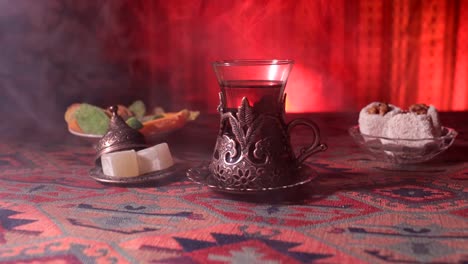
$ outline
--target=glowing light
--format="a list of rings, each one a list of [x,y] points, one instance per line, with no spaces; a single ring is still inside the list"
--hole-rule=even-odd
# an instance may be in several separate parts
[[[300,65],[295,65],[295,69],[291,73],[286,89],[287,96],[286,109],[287,112],[296,112],[319,111],[326,111],[329,106],[325,100],[321,100],[321,95],[323,91],[322,76],[315,72],[309,70]]]
[[[273,65],[269,67],[269,71],[268,76],[269,80],[273,80],[277,79],[275,77],[277,74],[279,66],[277,65]],[[276,62],[275,60],[274,62]],[[283,79],[283,76],[282,77]]]

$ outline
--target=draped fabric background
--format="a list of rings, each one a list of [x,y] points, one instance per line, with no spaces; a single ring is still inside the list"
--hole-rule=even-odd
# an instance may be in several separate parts
[[[74,102],[88,102],[104,106],[116,103],[128,103],[136,99],[142,99],[152,106],[160,105],[170,110],[190,108],[213,113],[218,103],[218,88],[210,62],[220,59],[239,58],[290,58],[296,61],[287,86],[287,111],[292,112],[325,111],[356,111],[371,101],[387,101],[404,107],[417,102],[432,104],[442,110],[468,110],[468,0],[386,0],[382,1],[360,0],[299,0],[295,1],[271,0],[220,1],[216,0],[174,0],[170,1],[126,0],[47,0],[43,1],[23,0],[0,0],[0,111],[3,117],[20,121],[14,127],[24,131],[31,128],[49,130],[63,124],[63,116],[66,106]],[[0,132],[12,131],[11,126],[2,126]]]
[[[131,38],[137,52],[133,58],[124,52],[113,51],[124,55],[129,64],[138,60],[137,65],[145,69],[145,76],[154,88],[150,96],[158,100],[159,86],[169,87],[171,100],[174,104],[189,104],[201,109],[214,110],[217,103],[217,85],[209,63],[214,60],[228,58],[291,58],[297,60],[287,88],[289,96],[288,111],[333,111],[356,110],[372,100],[382,100],[405,106],[418,102],[431,103],[443,110],[460,110],[468,108],[467,78],[468,2],[453,0],[387,0],[383,1],[353,0],[311,1],[307,0],[291,1],[273,0],[269,1],[155,1],[129,2],[122,15],[132,12],[131,26],[138,29]],[[109,37],[110,48],[115,37]],[[141,68],[136,68],[135,73],[141,73]]]

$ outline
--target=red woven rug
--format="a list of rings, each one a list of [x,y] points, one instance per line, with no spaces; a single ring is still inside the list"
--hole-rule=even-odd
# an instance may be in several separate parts
[[[466,124],[457,126],[460,134],[452,148],[432,162],[426,164],[398,167],[377,161],[357,147],[345,131],[354,119],[347,115],[314,116],[322,128],[329,150],[312,158],[307,162],[320,174],[313,182],[300,191],[283,196],[252,198],[226,196],[188,181],[184,174],[176,175],[168,182],[141,187],[104,185],[91,179],[88,174],[94,153],[91,145],[67,135],[65,141],[46,139],[38,143],[21,143],[3,140],[0,144],[0,263],[56,262],[61,263],[468,263],[468,221],[467,182],[468,176]],[[209,157],[216,129],[216,117],[204,118],[172,138],[173,154],[185,162],[195,165]],[[459,124],[466,115],[447,115],[445,120],[454,125]],[[307,141],[307,134],[300,132],[296,135],[300,142]]]

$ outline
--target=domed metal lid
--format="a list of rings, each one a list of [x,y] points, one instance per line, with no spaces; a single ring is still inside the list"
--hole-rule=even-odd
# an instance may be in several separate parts
[[[144,136],[137,130],[132,128],[126,124],[122,117],[118,115],[118,106],[112,106],[108,108],[112,115],[108,131],[99,141],[95,147],[97,152],[95,160],[97,164],[102,155],[107,153],[126,150],[135,149],[142,149],[147,147]]]

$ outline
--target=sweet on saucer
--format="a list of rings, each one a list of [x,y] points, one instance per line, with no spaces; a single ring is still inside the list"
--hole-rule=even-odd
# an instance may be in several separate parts
[[[373,102],[362,108],[359,114],[359,127],[362,134],[364,134],[378,137],[382,135],[384,124],[391,118],[401,112],[401,109],[393,105],[381,102]]]
[[[437,109],[433,105],[419,104],[412,104],[407,111],[390,104],[386,104],[377,102],[373,102],[361,110],[359,118],[359,123],[360,133],[375,137],[381,137],[382,144],[395,144],[395,140],[400,140],[396,143],[409,147],[420,147],[430,142],[435,138],[441,136],[442,132],[441,124],[439,118]]]
[[[396,139],[402,139],[421,140],[419,141],[409,141],[404,143],[407,145],[413,147],[418,147],[428,143],[432,140],[423,140],[426,139],[432,139],[441,135],[440,124],[437,112],[435,108],[431,106],[431,114],[429,114],[429,106],[422,104],[411,105],[408,112],[402,112],[390,118],[383,128],[383,136],[387,138]],[[436,118],[434,123],[433,115]],[[438,125],[434,125],[435,122]]]

